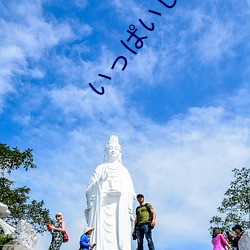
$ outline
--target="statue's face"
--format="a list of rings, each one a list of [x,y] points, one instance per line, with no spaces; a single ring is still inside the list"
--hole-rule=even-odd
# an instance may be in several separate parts
[[[116,143],[109,143],[108,146],[108,154],[110,159],[117,159],[121,151],[120,149],[120,145]]]

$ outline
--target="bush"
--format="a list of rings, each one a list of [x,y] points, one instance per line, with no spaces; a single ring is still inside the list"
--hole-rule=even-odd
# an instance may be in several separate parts
[[[4,245],[12,245],[14,242],[14,238],[12,236],[8,235],[0,234],[0,247],[2,247]]]

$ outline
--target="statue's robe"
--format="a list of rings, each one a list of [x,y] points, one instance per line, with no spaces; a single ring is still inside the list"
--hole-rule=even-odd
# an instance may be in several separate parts
[[[250,250],[250,229],[249,229],[245,231],[241,237],[238,243],[239,249],[240,250]]]
[[[88,226],[95,228],[91,236],[91,243],[97,243],[95,250],[131,250],[131,229],[133,222],[133,206],[135,198],[135,193],[131,177],[127,169],[119,162],[116,169],[110,168],[108,163],[98,166],[92,176],[86,190],[87,208],[85,211],[85,215]]]

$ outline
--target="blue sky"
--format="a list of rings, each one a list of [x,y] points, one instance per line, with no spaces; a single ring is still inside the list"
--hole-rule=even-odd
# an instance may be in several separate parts
[[[10,177],[15,180],[17,186],[26,185],[32,189],[31,198],[44,200],[52,215],[58,211],[63,212],[70,240],[62,249],[77,249],[79,238],[84,228],[85,188],[96,166],[103,161],[104,147],[110,135],[115,134],[119,136],[123,152],[123,162],[130,172],[137,193],[144,193],[147,201],[152,203],[157,214],[157,224],[153,235],[157,250],[196,249],[212,249],[209,231],[209,219],[214,215],[232,178],[231,169],[250,165],[250,114],[249,110],[250,98],[249,66],[250,42],[250,1],[178,0],[174,8],[169,9],[157,1],[119,1],[73,0],[69,2],[61,0],[13,1],[0,0],[0,134],[1,142],[21,149],[32,148],[38,168],[27,173],[19,170]],[[142,49],[135,49],[136,37],[126,42],[130,35],[127,31],[132,23],[137,28],[136,35],[144,37]],[[45,233],[38,241],[37,250],[47,249],[50,242],[50,233]],[[122,71],[123,61],[119,60],[112,71],[111,66],[119,55],[127,59],[126,69]],[[98,95],[89,87],[90,82],[100,91],[103,86],[106,93]],[[121,44],[121,39],[138,53],[134,55]],[[154,23],[154,31],[146,30],[140,23],[139,18],[149,27]],[[111,79],[100,78],[99,74],[108,75]],[[156,11],[162,15],[151,14],[148,10]],[[172,5],[173,0],[166,0],[166,4]]]

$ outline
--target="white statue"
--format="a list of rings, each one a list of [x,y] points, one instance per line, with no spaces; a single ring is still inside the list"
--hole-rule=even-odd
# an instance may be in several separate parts
[[[34,250],[38,239],[38,237],[34,229],[32,229],[31,225],[24,220],[20,220],[17,225],[15,234],[14,235],[16,244],[23,246],[26,250]]]
[[[245,231],[241,237],[238,243],[239,249],[240,250],[250,250],[250,229],[249,229]]]
[[[10,215],[10,211],[8,210],[8,206],[0,202],[0,228],[2,228],[4,232],[4,234],[9,235],[11,235],[15,230],[15,228],[6,223],[2,218],[8,217]]]
[[[121,156],[121,148],[118,137],[112,134],[104,152],[104,163],[98,166],[92,176],[86,190],[87,208],[85,211],[85,215],[88,226],[95,228],[91,236],[91,242],[96,243],[95,250],[102,250],[106,249],[115,250],[131,250],[131,230],[133,223],[133,206],[135,198],[135,193],[131,177],[127,169],[122,165]]]
[[[4,232],[4,234],[13,236],[15,243],[15,245],[18,245],[20,249],[30,250],[34,250],[38,239],[38,237],[34,229],[32,229],[31,225],[25,221],[23,220],[19,221],[16,228],[15,228],[11,226],[1,219],[2,218],[8,217],[10,215],[10,211],[8,210],[8,206],[2,203],[0,203],[0,228],[2,228]]]

